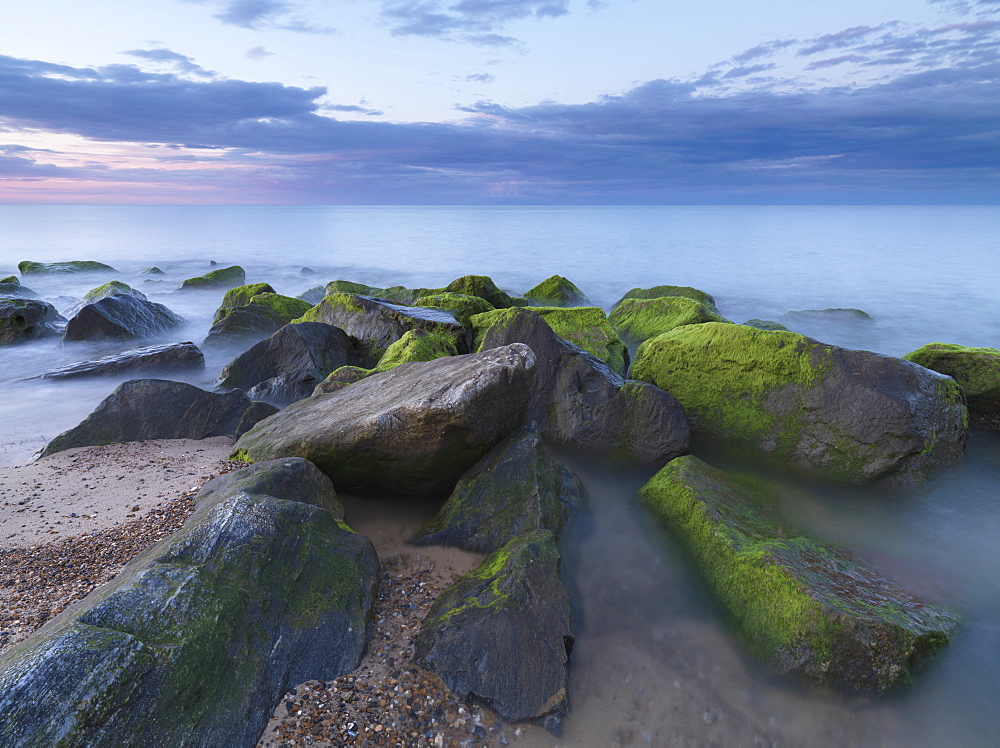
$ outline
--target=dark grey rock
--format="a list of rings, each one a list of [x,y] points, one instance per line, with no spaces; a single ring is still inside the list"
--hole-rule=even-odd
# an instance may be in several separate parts
[[[110,339],[132,339],[153,336],[183,324],[184,320],[163,305],[130,295],[115,294],[86,305],[67,323],[64,339],[68,341],[88,340],[95,341]]]
[[[314,462],[342,490],[367,493],[388,492],[412,495],[449,493],[463,472],[509,434],[521,426],[534,381],[535,357],[527,346],[515,345],[479,353],[440,358],[432,361],[404,363],[384,373],[373,375],[336,392],[314,396],[290,405],[244,434],[235,445],[238,456],[250,462],[288,456],[301,456]]]
[[[45,379],[62,379],[93,376],[115,375],[134,372],[169,372],[201,370],[205,367],[204,354],[191,342],[179,342],[138,348],[94,359],[79,362],[47,371],[39,377]]]
[[[59,334],[60,323],[65,322],[52,305],[42,301],[17,297],[0,297],[0,346],[20,343],[41,337]]]
[[[505,545],[522,531],[546,528],[558,537],[569,515],[582,501],[582,484],[571,470],[553,458],[541,441],[535,426],[531,425],[498,445],[462,476],[451,495],[437,515],[411,542],[417,545],[439,544],[479,553],[493,552]]]
[[[341,520],[344,516],[344,508],[338,498],[332,482],[312,463],[299,457],[288,457],[253,464],[237,471],[223,474],[205,483],[194,498],[196,505],[218,500],[220,496],[226,497],[241,494],[261,495],[313,505],[329,511],[335,519]]]
[[[504,547],[486,558],[481,565],[446,589],[432,605],[423,622],[414,647],[414,663],[440,678],[454,693],[483,702],[503,718],[512,721],[533,720],[564,713],[567,705],[566,685],[569,655],[573,642],[569,597],[559,578],[559,557],[551,531],[533,530],[520,534]]]
[[[269,308],[251,304],[229,309],[224,317],[212,325],[203,344],[208,345],[234,339],[249,339],[258,340],[272,334],[288,322],[277,312]]]
[[[245,270],[239,266],[232,266],[211,271],[204,275],[187,279],[182,282],[178,290],[187,290],[231,288],[245,284]],[[218,265],[213,261],[211,265]]]
[[[317,286],[309,289],[296,297],[314,305],[318,304],[326,295],[324,286]]]
[[[69,318],[73,317],[85,306],[111,296],[120,295],[130,295],[146,301],[147,297],[139,291],[119,281],[110,281],[86,293],[83,297],[64,309],[64,315]]]
[[[54,438],[42,451],[43,456],[70,448],[155,439],[201,439],[216,436],[238,437],[258,421],[276,412],[276,408],[265,403],[251,402],[241,390],[223,394],[210,393],[189,384],[157,379],[137,379],[124,382],[99,404],[91,414],[75,427]]]
[[[23,261],[18,264],[18,269],[22,275],[43,274],[94,273],[118,273],[114,268],[103,263],[92,261],[73,261],[49,263],[43,263],[28,261]]]
[[[369,614],[376,592],[380,564],[369,540],[353,532],[324,508],[244,490],[277,484],[289,498],[295,494],[294,478],[254,481],[236,478],[200,500],[197,510],[178,533],[142,554],[108,585],[96,591],[0,658],[0,743],[6,746],[255,746],[282,694],[294,685],[310,679],[331,680],[358,667],[369,634]]]

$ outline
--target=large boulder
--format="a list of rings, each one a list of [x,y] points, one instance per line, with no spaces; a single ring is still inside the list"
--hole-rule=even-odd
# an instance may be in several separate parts
[[[683,325],[698,324],[709,322],[731,322],[721,316],[713,306],[683,296],[667,296],[648,299],[628,298],[619,303],[609,316],[608,320],[622,338],[630,342],[639,343]]]
[[[303,300],[264,291],[251,296],[244,304],[236,306],[226,306],[225,300],[216,313],[215,319],[206,339],[206,343],[214,343],[224,339],[233,338],[259,337],[269,335],[302,315],[310,309],[311,305]],[[255,284],[250,286],[242,286],[233,290],[245,293],[250,289],[267,286],[267,284]],[[242,300],[241,293],[230,299],[233,304]]]
[[[224,394],[210,393],[186,383],[155,379],[137,379],[124,382],[97,406],[81,423],[51,440],[42,452],[43,456],[71,448],[156,439],[201,439],[217,436],[237,437],[260,420],[276,412],[276,408],[264,403],[251,401],[239,390]]]
[[[716,307],[715,299],[706,292],[692,287],[665,285],[661,285],[648,288],[634,288],[624,294],[614,306],[615,308],[626,299],[632,298],[647,299],[676,296],[689,298],[711,307]]]
[[[697,432],[839,479],[851,481],[886,480],[900,485],[922,481],[934,467],[952,464],[961,458],[968,432],[965,400],[954,380],[904,360],[865,351],[841,349],[792,332],[764,331],[740,325],[707,323],[682,327],[646,341],[638,349],[631,375],[669,390],[682,404]]]
[[[78,362],[47,371],[39,377],[45,379],[62,379],[95,376],[118,375],[125,373],[152,372],[162,373],[184,371],[193,371],[204,369],[205,363],[204,355],[191,341],[150,346],[125,351],[94,359]]]
[[[22,285],[16,276],[10,276],[0,280],[0,297],[12,297],[36,299],[39,298],[37,293],[31,289]]]
[[[513,345],[476,354],[451,356],[428,362],[411,362],[366,378],[346,388],[302,400],[256,425],[235,444],[236,456],[250,462],[286,456],[300,456],[312,461],[345,491],[372,493],[387,492],[412,495],[445,494],[451,490],[463,472],[522,423],[534,383],[535,356],[526,345]]]
[[[1000,427],[1000,350],[994,348],[972,347],[934,342],[907,354],[903,358],[940,373],[952,377],[960,385],[966,397],[971,421],[976,426],[995,429]]]
[[[259,283],[242,285],[227,290],[213,318],[213,324],[217,323],[226,316],[228,310],[250,304],[253,297],[262,293],[275,293],[274,289],[269,283]]]
[[[495,307],[483,298],[477,296],[447,292],[438,294],[423,296],[414,301],[414,306],[444,309],[452,312],[455,316],[467,329],[471,329],[471,316],[493,310]]]
[[[558,336],[589,353],[604,362],[619,376],[624,376],[629,367],[629,356],[627,348],[609,323],[604,311],[596,307],[532,307],[530,311],[541,317]],[[516,309],[500,309],[472,317],[475,332],[474,348],[480,348],[484,331],[513,319]]]
[[[59,324],[65,321],[51,304],[38,300],[7,296],[9,297],[0,297],[0,346],[20,343],[36,338],[59,334]]]
[[[314,321],[334,325],[362,343],[367,351],[367,366],[374,366],[392,343],[398,340],[409,330],[420,329],[452,337],[461,353],[469,351],[466,330],[451,312],[441,309],[406,306],[391,303],[383,299],[354,294],[336,293],[326,297],[296,321]]]
[[[495,552],[524,530],[547,529],[558,537],[568,517],[582,501],[582,484],[571,470],[553,458],[541,441],[534,423],[495,447],[474,466],[462,476],[448,500],[434,518],[411,542],[417,545],[444,545],[480,553]]]
[[[113,267],[96,261],[73,261],[50,263],[43,263],[28,261],[23,261],[18,264],[18,269],[22,276],[29,275],[84,273],[118,273]]]
[[[533,530],[521,534],[443,591],[428,611],[414,645],[414,663],[440,678],[455,694],[480,700],[506,720],[521,721],[552,717],[556,722],[565,711],[568,662],[573,642],[569,597],[559,578],[559,557],[551,531]]]
[[[484,299],[497,309],[512,307],[512,299],[508,294],[497,287],[495,283],[489,276],[467,275],[454,280],[445,287],[441,292],[474,296]]]
[[[227,487],[216,484],[210,495],[199,494],[197,510],[174,536],[156,545],[128,565],[110,584],[96,591],[0,658],[0,741],[5,745],[123,745],[255,746],[275,707],[289,688],[309,679],[331,680],[358,667],[369,635],[369,616],[377,588],[380,566],[370,541],[350,530],[329,510],[297,500],[312,493],[308,483],[302,491],[296,475],[246,480],[235,474]],[[271,464],[269,473],[285,471],[283,464]]]
[[[233,288],[245,284],[245,270],[239,266],[232,266],[211,271],[203,275],[183,280],[178,290]]]
[[[553,275],[524,293],[524,298],[531,304],[539,306],[584,306],[587,301],[585,294],[574,284],[566,278],[558,275]]]
[[[474,318],[488,324],[476,327],[480,351],[519,342],[529,345],[538,359],[537,384],[533,392],[529,409],[530,417],[536,420],[542,433],[560,443],[597,454],[659,465],[687,451],[689,440],[689,426],[683,410],[673,395],[647,383],[623,379],[600,360],[559,337],[534,309],[508,309]]]
[[[66,341],[121,339],[134,339],[156,335],[183,324],[184,320],[165,306],[136,296],[121,294],[114,294],[82,307],[67,323],[64,337]]]
[[[110,296],[121,295],[134,296],[145,301],[149,299],[143,293],[120,281],[111,281],[89,291],[79,300],[64,310],[64,315],[68,318],[74,317],[83,307],[101,300]]]
[[[316,322],[304,322],[284,326],[268,338],[258,343],[239,355],[224,368],[218,381],[219,386],[247,390],[275,379],[281,379],[265,387],[270,396],[261,399],[283,405],[310,395],[317,384],[338,367],[357,363],[360,357],[353,340],[339,328]]]
[[[957,617],[908,593],[848,553],[791,533],[775,521],[775,500],[756,482],[742,481],[689,456],[674,459],[640,490],[645,503],[662,522],[671,528],[686,547],[712,591],[728,611],[738,633],[754,653],[780,671],[800,673],[848,690],[882,692],[909,681],[911,671],[932,653],[946,645],[957,626]]]

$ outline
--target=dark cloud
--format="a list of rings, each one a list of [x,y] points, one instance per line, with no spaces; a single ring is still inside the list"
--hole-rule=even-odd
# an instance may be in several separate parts
[[[869,59],[861,55],[853,54],[849,54],[831,58],[815,61],[809,64],[806,69],[812,70],[836,66],[848,63],[864,63]],[[879,64],[885,63],[882,59]]]
[[[775,40],[758,45],[732,57],[730,61],[733,63],[742,64],[761,57],[769,56],[782,49],[796,44],[798,40],[792,39],[785,40]]]
[[[168,66],[181,73],[208,78],[216,77],[214,72],[206,70],[195,62],[192,58],[165,48],[154,48],[152,49],[137,49],[126,51],[124,54]]]
[[[468,82],[489,83],[493,82],[497,79],[493,74],[487,73],[478,73],[474,74],[465,75],[464,80]]]
[[[823,35],[813,39],[809,45],[798,50],[797,55],[804,56],[855,45],[860,40],[865,40],[878,33],[883,32],[898,24],[890,22],[874,27],[864,26],[854,27],[835,33]]]
[[[562,16],[570,13],[569,0],[457,0],[382,0],[382,16],[389,24],[394,35],[412,35],[461,40],[482,45],[497,46],[514,44],[516,40],[498,33],[510,21],[528,18],[544,19]],[[588,5],[594,10],[604,7],[602,3],[589,0]]]

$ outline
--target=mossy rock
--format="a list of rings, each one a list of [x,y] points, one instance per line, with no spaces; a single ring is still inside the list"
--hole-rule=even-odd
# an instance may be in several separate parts
[[[496,309],[512,307],[511,297],[505,292],[498,288],[489,276],[467,275],[454,280],[443,289],[443,293],[453,293],[479,297],[486,300]]]
[[[143,275],[166,275],[166,273],[161,269],[155,266],[152,266],[141,271],[140,274]]]
[[[13,285],[20,286],[20,281],[18,277],[13,275],[0,279],[0,285],[6,285],[8,284]]]
[[[108,272],[117,273],[116,269],[106,264],[94,261],[74,261],[51,263],[43,263],[28,261],[23,261],[18,264],[18,269],[22,276],[27,275],[82,273]]]
[[[756,655],[780,671],[800,673],[851,691],[880,693],[909,681],[911,671],[930,655],[948,643],[959,622],[953,613],[920,601],[849,554],[787,530],[777,520],[773,499],[765,485],[728,475],[691,456],[675,458],[640,490],[644,504],[681,539],[714,595],[722,602],[739,636]]]
[[[320,302],[326,295],[325,286],[316,286],[298,295],[296,298],[306,301],[312,306]]]
[[[788,331],[788,328],[780,323],[772,320],[764,320],[755,318],[746,321],[744,325],[762,330],[775,331]]]
[[[255,295],[250,299],[250,304],[265,308],[284,321],[290,322],[306,313],[312,306],[307,301],[270,292],[263,292]]]
[[[65,321],[57,312],[52,305],[39,300],[20,297],[0,297],[0,346],[19,344],[40,337],[57,335],[59,331],[59,324]]]
[[[321,382],[314,387],[313,395],[325,394],[335,392],[359,381],[375,373],[374,369],[365,368],[351,365],[340,367],[332,372]]]
[[[120,281],[111,281],[89,291],[65,311],[65,316],[73,318],[83,307],[111,296],[120,295],[133,296],[145,301],[149,299],[141,292]]]
[[[565,277],[558,275],[553,275],[535,286],[524,294],[524,299],[531,304],[541,306],[580,306],[585,304],[587,300],[585,294],[574,284]]]
[[[219,322],[226,314],[226,310],[237,307],[248,305],[253,297],[262,293],[274,293],[274,289],[267,283],[254,283],[235,287],[228,290],[225,294],[222,301],[213,318],[213,324]]]
[[[558,336],[570,342],[604,362],[619,376],[623,376],[628,369],[629,359],[627,348],[609,323],[604,311],[596,307],[532,307],[530,311],[540,316]],[[472,317],[471,321],[475,332],[474,350],[478,350],[484,334],[491,328],[505,324],[516,317],[519,309],[498,309]]]
[[[522,721],[555,715],[556,719],[565,711],[569,651],[573,643],[569,597],[559,578],[560,561],[553,535],[548,529],[523,532],[443,591],[429,609],[414,643],[414,663],[437,676],[459,697],[471,697],[484,702],[506,721]]]
[[[460,355],[454,336],[440,334],[420,329],[406,331],[401,338],[390,345],[372,372],[374,373],[387,371],[404,363],[415,361],[429,361],[446,356]]]
[[[203,275],[184,280],[178,290],[231,288],[245,284],[245,270],[239,266],[230,267],[217,269]]]
[[[443,545],[480,553],[488,553],[498,550],[523,531],[548,528],[557,538],[570,515],[582,502],[583,485],[571,470],[552,457],[541,441],[536,428],[533,424],[498,445],[464,475],[441,510],[411,542],[417,545]]]
[[[1000,428],[1000,350],[994,348],[972,347],[934,342],[907,354],[903,358],[940,373],[952,377],[962,388],[967,400],[970,416],[975,425],[988,428]]]
[[[833,477],[850,481],[884,480],[901,484],[920,483],[934,467],[952,464],[961,458],[967,436],[967,414],[962,393],[953,380],[903,360],[869,352],[840,349],[792,332],[764,331],[741,325],[710,322],[680,327],[640,344],[631,372],[633,378],[655,384],[678,398],[697,432]]]
[[[384,288],[343,280],[336,280],[326,284],[324,296],[340,293],[363,295],[387,300],[397,304],[411,305],[419,292],[402,286],[396,286]]]
[[[631,342],[638,343],[684,325],[698,324],[709,322],[731,323],[722,317],[714,307],[686,297],[676,296],[647,299],[628,298],[619,303],[607,319],[622,338]]]
[[[447,292],[439,294],[419,297],[415,302],[413,306],[445,309],[453,312],[460,322],[471,330],[471,316],[494,310],[495,308],[491,303],[478,296]]]
[[[707,293],[693,287],[666,285],[660,285],[649,288],[634,288],[627,292],[614,306],[615,308],[626,299],[632,298],[647,299],[676,296],[689,298],[711,307],[715,307],[715,299]]]

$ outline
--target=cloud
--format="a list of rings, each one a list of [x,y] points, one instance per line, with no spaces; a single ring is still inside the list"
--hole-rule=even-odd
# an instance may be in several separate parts
[[[855,62],[867,62],[869,59],[861,55],[853,54],[848,54],[816,61],[809,64],[806,69],[812,70],[835,66]]]
[[[325,111],[364,114],[370,116],[379,116],[384,113],[380,110],[374,109],[367,106],[363,99],[360,104],[355,105],[335,104],[325,104],[320,108]]]
[[[259,45],[248,49],[245,55],[247,59],[256,60],[262,59],[266,57],[273,56],[273,54],[264,47]]]
[[[192,58],[165,48],[153,48],[151,49],[135,49],[127,51],[123,54],[161,64],[182,73],[207,78],[213,78],[216,74],[196,64]]]
[[[222,9],[213,16],[225,24],[253,30],[272,28],[302,33],[332,33],[335,29],[308,21],[298,13],[302,10],[305,4],[299,0],[225,0]]]
[[[528,18],[543,19],[557,18],[570,13],[569,0],[457,0],[382,0],[381,16],[390,26],[393,34],[403,36],[421,36],[464,41],[475,44],[491,46],[512,45],[516,40],[499,33],[509,22]],[[587,4],[592,10],[599,10],[605,3],[589,0]]]
[[[477,73],[475,74],[471,74],[464,76],[463,80],[467,82],[490,83],[494,82],[496,78],[493,74],[487,73]]]

